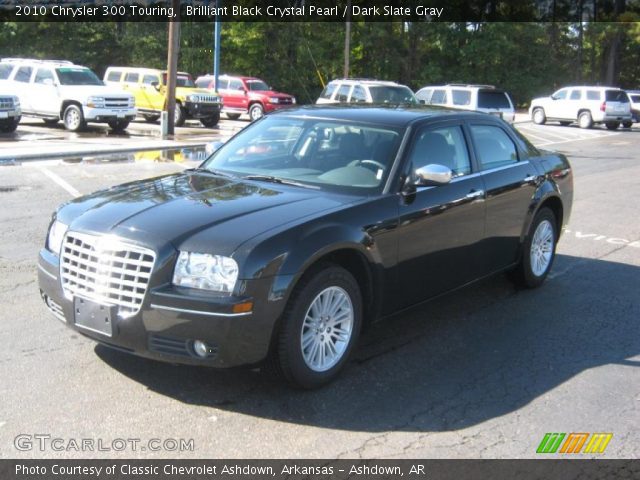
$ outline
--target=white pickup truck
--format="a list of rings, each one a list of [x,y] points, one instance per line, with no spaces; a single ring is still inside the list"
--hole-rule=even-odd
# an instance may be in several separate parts
[[[0,80],[0,88],[11,93],[19,98],[23,116],[42,118],[48,124],[54,124],[62,120],[67,130],[78,131],[83,129],[87,122],[106,123],[115,131],[124,130],[136,116],[135,99],[131,94],[105,85],[91,69],[65,61],[57,61],[9,58],[0,60],[0,66],[5,66],[4,70],[10,70],[6,78]]]

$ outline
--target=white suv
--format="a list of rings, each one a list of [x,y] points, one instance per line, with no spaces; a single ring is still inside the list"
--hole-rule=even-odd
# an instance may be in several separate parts
[[[386,104],[416,104],[418,103],[412,90],[406,86],[395,82],[365,79],[338,79],[328,83],[315,104],[355,103]]]
[[[560,89],[550,96],[533,99],[529,110],[530,117],[535,124],[543,124],[550,120],[559,121],[561,125],[568,125],[576,121],[581,128],[590,128],[595,124],[604,123],[609,130],[616,130],[622,123],[625,128],[629,128],[632,123],[630,104],[628,96],[623,90],[613,87],[589,86],[574,86]]]
[[[425,86],[416,93],[417,98],[422,104],[442,106],[452,108],[478,111],[498,116],[509,122],[513,123],[515,116],[515,110],[514,105],[508,93],[491,85],[451,84],[439,86]]]
[[[627,94],[629,98],[632,118],[632,122],[636,123],[640,122],[640,91],[636,90],[628,90]]]
[[[6,79],[0,81],[0,86],[19,97],[23,115],[41,118],[48,124],[54,124],[62,119],[66,128],[71,131],[83,130],[87,122],[106,123],[114,130],[124,130],[136,116],[135,100],[133,96],[121,90],[108,87],[88,68],[65,61],[52,61],[28,59],[1,59],[0,64],[6,70],[11,70]]]

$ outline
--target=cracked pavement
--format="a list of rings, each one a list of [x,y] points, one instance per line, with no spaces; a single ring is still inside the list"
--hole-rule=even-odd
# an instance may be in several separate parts
[[[316,392],[292,391],[257,371],[221,371],[156,363],[105,349],[67,329],[48,312],[37,294],[36,260],[54,206],[70,199],[69,194],[30,164],[0,167],[0,229],[0,300],[2,307],[0,326],[0,457],[5,458],[149,458],[156,457],[209,458],[532,458],[545,432],[613,432],[613,438],[602,458],[636,458],[640,452],[640,260],[640,224],[638,217],[640,189],[640,129],[610,135],[596,135],[557,146],[570,157],[575,173],[575,199],[569,230],[559,242],[557,259],[548,282],[539,290],[518,291],[501,275],[443,297],[373,326],[364,336],[350,366],[336,382]],[[194,438],[194,452],[119,452],[17,451],[14,446],[15,435],[44,433],[63,438],[102,438],[108,443],[117,438]],[[84,194],[105,186],[183,169],[174,163],[93,163],[47,165],[47,169]],[[548,131],[562,132],[561,127],[526,125],[539,136]]]

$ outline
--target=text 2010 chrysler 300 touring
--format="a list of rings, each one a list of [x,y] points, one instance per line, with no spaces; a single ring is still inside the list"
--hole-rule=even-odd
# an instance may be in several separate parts
[[[71,201],[57,209],[39,257],[39,280],[42,297],[51,311],[68,326],[105,345],[150,358],[179,363],[225,367],[259,364],[265,360],[293,384],[310,389],[331,380],[344,366],[364,324],[499,271],[512,270],[512,277],[529,288],[541,285],[550,269],[561,228],[568,221],[573,193],[571,168],[565,156],[539,151],[511,127],[496,117],[479,113],[417,108],[341,107],[292,109],[266,116],[231,139],[198,168],[171,175],[121,185]]]

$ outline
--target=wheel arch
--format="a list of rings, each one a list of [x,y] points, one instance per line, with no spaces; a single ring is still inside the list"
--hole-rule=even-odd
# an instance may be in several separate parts
[[[77,100],[67,99],[62,101],[60,110],[59,115],[59,120],[63,120],[64,118],[64,113],[69,106],[74,105],[78,106],[84,114],[84,113],[81,102]]]

